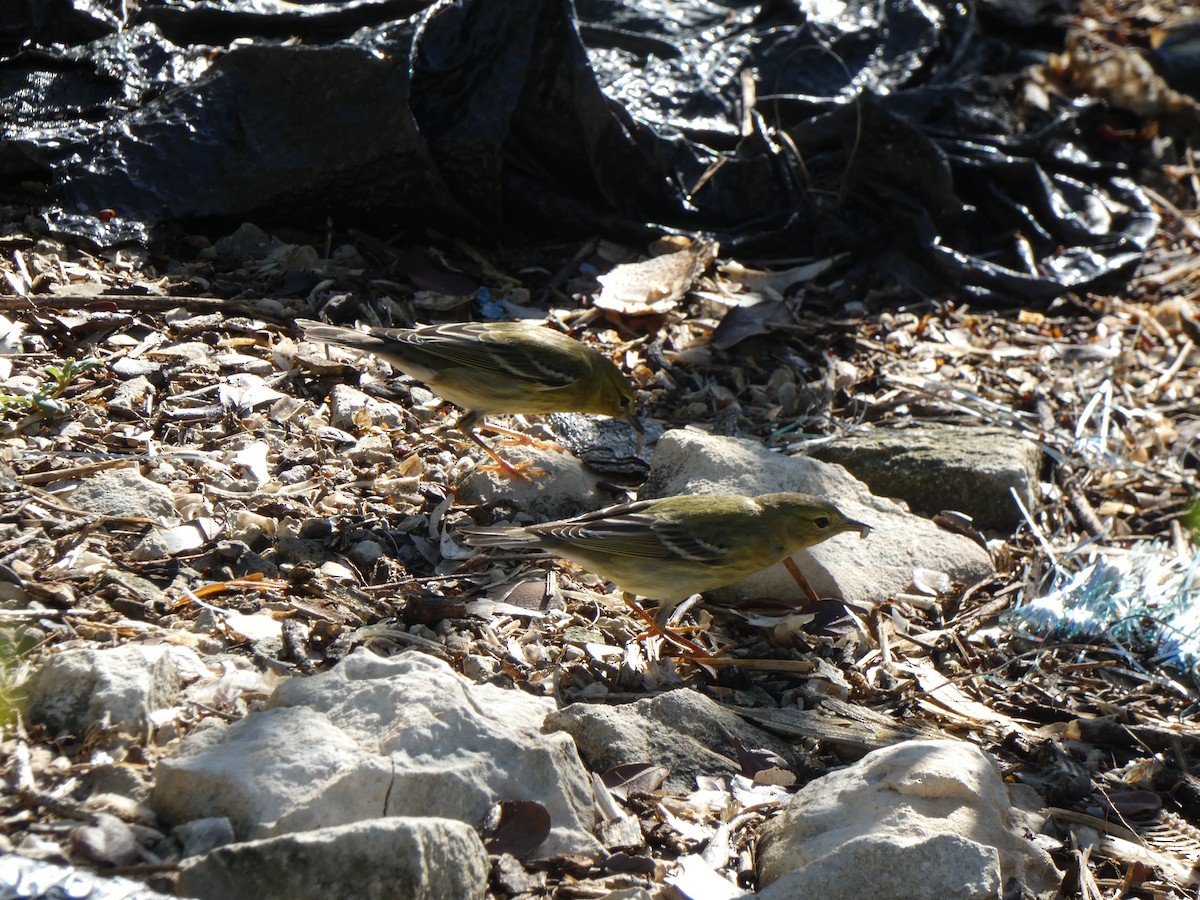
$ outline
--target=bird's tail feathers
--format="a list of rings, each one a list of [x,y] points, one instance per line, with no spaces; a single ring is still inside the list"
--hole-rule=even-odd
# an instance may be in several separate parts
[[[380,337],[351,328],[330,325],[307,319],[297,319],[296,324],[302,329],[304,338],[309,341],[333,344],[345,347],[370,351],[379,348],[385,343]]]
[[[495,526],[491,527],[463,527],[458,529],[469,546],[485,548],[508,547],[538,543],[538,538],[534,535],[529,534],[524,528],[513,526]]]

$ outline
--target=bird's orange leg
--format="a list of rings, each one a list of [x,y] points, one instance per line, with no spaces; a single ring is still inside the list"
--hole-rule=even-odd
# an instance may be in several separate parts
[[[659,624],[655,617],[636,602],[632,594],[626,592],[622,594],[625,603],[648,623],[650,630],[637,636],[635,640],[642,640],[650,634],[658,634],[679,647],[692,657],[707,657],[711,655],[707,649],[671,629]]]
[[[496,466],[484,466],[485,470],[499,471],[510,477],[532,482],[535,477],[547,475],[546,471],[533,467],[532,463],[527,461],[514,465],[503,458],[475,433],[475,427],[491,427],[481,423],[479,414],[469,411],[463,413],[456,424],[457,429],[461,431],[495,461]]]
[[[503,435],[507,438],[506,443],[536,447],[540,449],[547,449],[566,453],[566,449],[556,442],[541,440],[514,430],[484,422],[480,422],[476,427],[480,429]]]
[[[820,602],[820,597],[811,586],[793,559],[789,556],[782,561],[784,565],[810,601],[815,604]]]

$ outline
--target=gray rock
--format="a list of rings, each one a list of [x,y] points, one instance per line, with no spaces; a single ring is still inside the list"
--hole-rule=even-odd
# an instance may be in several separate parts
[[[377,465],[392,462],[395,458],[392,449],[392,444],[390,439],[386,434],[373,433],[362,436],[345,454],[350,461],[359,466],[366,466]]]
[[[231,725],[214,725],[188,735],[178,753],[161,761],[155,771],[156,780],[150,802],[159,817],[169,822],[183,822],[206,817],[229,817],[239,839],[257,838],[329,824],[341,824],[385,815],[384,800],[392,777],[387,757],[364,754],[356,743],[325,716],[304,708],[285,708],[253,713]],[[290,828],[279,827],[277,819],[324,802],[331,806],[323,822],[317,810],[308,821]]]
[[[362,391],[344,384],[339,384],[334,386],[329,396],[330,412],[330,424],[337,428],[353,433],[361,431],[372,423],[387,428],[403,428],[405,424],[405,415],[403,410],[395,403],[373,399]]]
[[[129,866],[139,861],[142,855],[140,846],[132,828],[118,817],[107,813],[94,813],[95,823],[77,827],[71,833],[72,858],[83,859],[105,866]]]
[[[374,564],[386,554],[382,545],[373,540],[363,540],[354,544],[349,550],[347,555],[351,562],[362,571],[369,571]]]
[[[479,654],[467,654],[463,661],[463,675],[474,682],[485,681],[500,672],[502,667],[500,661],[491,656]]]
[[[794,756],[790,745],[751,725],[706,697],[690,689],[679,689],[629,704],[615,706],[575,703],[550,714],[545,721],[547,730],[564,731],[573,737],[585,762],[595,772],[602,773],[615,766],[632,763],[649,763],[667,767],[672,772],[664,785],[675,793],[687,793],[696,789],[696,775],[736,774],[741,771],[730,735],[736,736],[747,749],[768,748],[788,760]]]
[[[162,559],[200,547],[205,543],[197,530],[189,526],[177,528],[165,529],[153,526],[144,537],[130,551],[129,558],[134,561],[142,561]]]
[[[1014,878],[1029,892],[1053,890],[1062,880],[1046,853],[1024,838],[1017,827],[1030,825],[1026,813],[1012,805],[1007,789],[993,760],[967,742],[934,740],[907,742],[871,752],[856,764],[814,780],[794,795],[784,810],[764,827],[758,851],[761,897],[777,900],[800,896],[820,896],[829,900],[854,900],[866,896],[885,896],[896,900],[995,899]]]
[[[129,593],[138,601],[145,604],[150,604],[161,600],[164,596],[164,590],[152,581],[133,573],[116,570],[110,570],[104,574],[104,585],[115,585],[125,592]]]
[[[243,223],[232,233],[219,238],[213,245],[219,254],[239,259],[249,256],[257,259],[273,248],[278,246],[282,243],[252,223]]]
[[[502,444],[485,433],[484,438],[495,443],[494,448],[512,464],[527,462],[544,473],[529,480],[518,479],[484,467],[493,462],[480,452],[481,463],[462,478],[456,487],[458,499],[465,505],[475,505],[494,501],[502,496],[506,504],[537,522],[571,517],[612,504],[612,495],[599,489],[601,477],[569,453],[537,446]]]
[[[639,493],[641,499],[693,493],[736,493],[750,495],[779,491],[809,492],[834,502],[843,513],[874,528],[866,540],[852,534],[841,534],[792,557],[817,593],[824,597],[835,596],[854,603],[868,604],[911,589],[914,568],[933,569],[961,582],[972,582],[991,574],[994,570],[985,550],[969,538],[941,530],[929,520],[912,514],[892,500],[875,496],[841,466],[802,457],[790,457],[771,452],[755,441],[709,435],[689,429],[677,429],[664,434],[652,462],[650,477]],[[805,595],[781,563],[712,594],[715,600],[762,596],[802,602]]]
[[[431,391],[419,384],[414,382],[408,386],[411,405],[409,412],[422,424],[428,424],[433,421],[444,402]]]
[[[103,471],[82,481],[67,499],[73,505],[90,513],[102,515],[145,517],[152,518],[173,517],[175,513],[174,496],[169,489],[142,476],[136,468],[125,467]]]
[[[948,509],[970,514],[978,528],[1010,532],[1023,519],[1009,489],[1014,490],[1028,509],[1034,505],[1043,452],[1038,443],[1001,428],[933,424],[901,429],[881,429],[851,432],[835,442],[816,445],[804,452],[813,458],[842,465],[879,495],[902,499],[915,511],[931,516]]]
[[[791,871],[754,895],[765,900],[790,900],[798,897],[819,896],[827,900],[858,900],[865,897],[886,897],[890,900],[996,900],[1002,896],[1001,868],[996,850],[952,834],[936,834],[899,847],[895,836],[867,835],[852,838],[835,852],[801,869]]]
[[[132,360],[127,357],[123,357],[111,366],[116,377],[128,379],[117,385],[107,405],[109,409],[141,414],[148,412],[150,402],[156,393],[150,381],[145,375],[157,370],[161,364],[149,362],[145,360]]]
[[[548,894],[546,872],[528,872],[516,857],[506,852],[496,856],[492,864],[491,879],[497,889],[505,896],[524,895],[543,895]]]
[[[285,681],[272,695],[265,709],[227,727],[212,727],[190,734],[177,754],[159,763],[151,804],[165,821],[180,822],[208,816],[229,816],[240,839],[255,839],[386,816],[444,816],[475,826],[494,803],[504,800],[533,800],[549,811],[554,828],[537,855],[564,853],[596,854],[600,846],[590,834],[596,820],[590,780],[568,735],[542,733],[542,722],[554,706],[553,701],[488,685],[475,686],[435,658],[412,652],[387,660],[360,649],[328,673]]]
[[[30,717],[60,734],[66,733],[80,739],[94,726],[112,728],[139,739],[147,733],[150,712],[172,706],[179,700],[182,685],[178,666],[167,646],[125,645],[106,649],[73,649],[54,655],[27,680]]]
[[[389,817],[220,847],[201,857],[184,861],[180,867],[181,895],[207,900],[254,897],[258,900],[326,900],[337,897],[370,898],[374,900],[472,900],[485,897],[489,868],[487,853],[474,829],[464,823],[436,817],[414,818]]]
[[[209,817],[188,822],[178,826],[172,830],[172,835],[178,839],[182,847],[182,853],[184,857],[200,856],[214,849],[234,843],[236,839],[231,821],[225,817]]]

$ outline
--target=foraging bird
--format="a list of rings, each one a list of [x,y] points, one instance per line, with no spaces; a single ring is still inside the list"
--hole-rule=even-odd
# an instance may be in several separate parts
[[[573,412],[596,413],[625,419],[641,434],[643,428],[636,412],[632,386],[624,374],[603,354],[572,338],[542,326],[518,323],[459,323],[403,329],[372,328],[365,332],[302,319],[297,322],[308,340],[362,350],[379,357],[462,409],[456,426],[487,453],[507,474],[523,477],[518,469],[503,459],[475,433],[476,428],[514,434],[481,421],[486,414]]]
[[[573,561],[614,583],[625,592],[661,601],[652,619],[656,630],[663,634],[672,611],[689,596],[729,584],[790,557],[796,551],[819,543],[842,532],[857,531],[865,538],[871,527],[848,518],[833,505],[809,494],[786,492],[755,496],[727,495],[684,495],[618,505],[570,519],[529,526],[469,527],[460,529],[468,544],[478,547],[535,547]]]

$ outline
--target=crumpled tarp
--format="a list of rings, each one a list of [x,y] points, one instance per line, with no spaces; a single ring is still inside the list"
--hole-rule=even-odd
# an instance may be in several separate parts
[[[1128,274],[1154,233],[1157,219],[1146,197],[1092,139],[1095,106],[1061,100],[1050,112],[1018,108],[1010,86],[1027,57],[987,35],[967,5],[947,0],[759,4],[732,0],[463,0],[431,4],[385,0],[298,4],[256,0],[162,0],[141,5],[123,22],[122,3],[6,0],[20,10],[0,37],[0,202],[34,207],[55,228],[104,245],[150,239],[157,225],[213,218],[291,224],[409,228],[430,225],[480,239],[593,233],[634,241],[662,232],[706,233],[743,261],[847,253],[874,271],[925,290],[950,284],[969,292],[1042,300]]]

